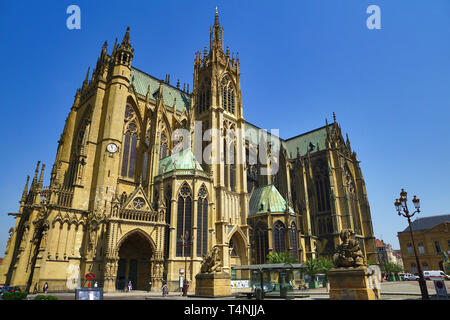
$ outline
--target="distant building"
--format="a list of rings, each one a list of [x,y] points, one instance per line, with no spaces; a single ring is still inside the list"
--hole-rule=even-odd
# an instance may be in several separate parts
[[[450,214],[442,215],[420,218],[412,222],[412,227],[414,235],[414,240],[421,265],[423,271],[428,270],[444,270],[443,260],[444,260],[443,252],[450,250]],[[417,266],[409,228],[409,226],[401,232],[398,232],[398,236],[400,245],[402,258],[406,272],[417,273]]]
[[[376,239],[377,256],[379,264],[382,265],[386,264],[388,262],[397,264],[403,266],[401,255],[400,255],[393,250],[391,244],[387,244],[382,240]]]
[[[396,260],[396,263],[401,266],[404,267],[403,262],[402,256],[401,254],[401,250],[393,250],[392,252]]]

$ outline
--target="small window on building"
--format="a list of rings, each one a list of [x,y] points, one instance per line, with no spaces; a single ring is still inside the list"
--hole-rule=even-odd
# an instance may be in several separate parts
[[[411,273],[416,274],[417,272],[417,267],[415,263],[412,263],[411,266]]]
[[[410,243],[407,244],[407,249],[408,255],[412,255],[414,254],[413,251],[412,244]]]
[[[436,241],[434,242],[436,250],[437,253],[441,253],[442,252],[441,248],[440,243],[439,241]]]
[[[418,244],[418,248],[419,254],[424,254],[424,246],[422,242],[419,242]]]
[[[423,271],[425,271],[429,270],[428,264],[427,263],[423,263]]]

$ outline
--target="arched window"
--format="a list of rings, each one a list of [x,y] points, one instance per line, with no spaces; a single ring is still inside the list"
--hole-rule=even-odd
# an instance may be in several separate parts
[[[357,234],[362,234],[362,229],[361,222],[358,205],[357,204],[357,199],[355,185],[354,181],[353,176],[347,164],[347,162],[344,167],[345,181],[345,185],[348,195],[350,199],[350,208],[349,208],[352,214],[354,228],[354,232]]]
[[[166,259],[169,257],[170,233],[171,213],[171,207],[172,202],[171,199],[172,195],[170,187],[166,193],[165,198],[166,213],[165,220],[166,224],[164,238],[164,255]]]
[[[236,160],[236,155],[235,142],[233,139],[230,143],[228,150],[229,150],[229,161],[230,159],[229,166],[230,188],[231,191],[235,191],[236,177],[235,179],[236,171],[236,164],[235,166]]]
[[[274,224],[273,229],[273,235],[274,251],[278,253],[284,252],[285,250],[285,235],[286,231],[285,224],[280,221],[278,221]]]
[[[247,193],[251,193],[253,189],[254,188],[258,187],[258,168],[255,159],[257,156],[257,149],[253,144],[249,144],[246,146],[246,150],[247,178]]]
[[[327,219],[327,223],[328,233],[333,233],[333,224],[331,218],[332,217],[328,217]]]
[[[237,253],[236,246],[232,238],[231,240],[230,238],[229,246],[230,250],[231,248],[230,257],[239,257]]]
[[[123,177],[134,178],[135,171],[136,157],[138,138],[138,129],[136,123],[137,119],[133,108],[128,104],[125,109],[124,140],[122,155],[122,163],[121,174]]]
[[[197,98],[197,111],[199,114],[209,109],[210,99],[210,89],[205,87],[204,83],[198,93]]]
[[[314,181],[315,183],[317,206],[318,212],[330,211],[331,207],[330,202],[330,185],[328,171],[327,167],[324,161],[320,160],[316,163],[315,173],[315,177]]]
[[[294,262],[298,262],[298,239],[297,228],[295,222],[292,222],[290,232],[290,243],[292,251],[291,250],[291,255],[294,260]]]
[[[79,129],[75,142],[75,148],[72,155],[72,159],[69,171],[69,179],[68,181],[70,186],[77,184],[81,184],[81,180],[83,175],[83,170],[85,163],[85,159],[87,156],[87,140],[89,135],[90,123],[90,113],[84,113],[88,118],[84,119]]]
[[[263,223],[258,223],[256,227],[255,226],[254,236],[254,240],[256,248],[256,264],[263,264],[266,262],[266,258],[268,253],[268,232],[267,227],[268,226]]]
[[[236,179],[235,177],[236,173],[235,165],[236,161],[236,157],[235,136],[234,129],[226,129],[226,135],[224,138],[224,151],[225,161],[224,165],[225,171],[225,185],[229,187],[231,191],[235,191]]]
[[[197,256],[200,257],[207,254],[208,234],[208,202],[206,188],[202,187],[199,192],[198,196],[197,207]]]
[[[168,155],[169,157],[168,141],[165,133],[163,133],[161,134],[160,149],[160,159],[166,158]]]
[[[147,128],[148,128],[146,132],[145,143],[144,149],[143,152],[144,152],[143,157],[142,176],[143,181],[147,181],[148,179],[149,170],[148,169],[149,154],[150,146],[150,138],[151,132],[148,123]]]
[[[234,114],[235,112],[235,92],[233,84],[231,80],[228,75],[225,75],[222,79],[221,83],[222,105],[222,106],[224,110]]]
[[[191,191],[188,185],[185,184],[181,189],[178,197],[177,212],[177,242],[176,257],[190,257],[191,253],[191,240],[192,218],[192,202]]]

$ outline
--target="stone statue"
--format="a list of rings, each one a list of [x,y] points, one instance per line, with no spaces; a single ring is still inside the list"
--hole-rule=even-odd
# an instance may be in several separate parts
[[[337,248],[336,252],[333,257],[333,261],[336,267],[342,267],[346,268],[350,267],[353,268],[367,265],[365,263],[363,254],[361,250],[359,242],[355,239],[351,239],[352,231],[349,229],[343,229],[340,234],[340,238],[342,242]]]
[[[211,251],[211,252],[206,255],[203,256],[203,260],[201,266],[201,273],[207,273],[220,272],[221,270],[222,264],[221,260],[219,256],[219,250],[220,250],[218,246],[214,246]]]

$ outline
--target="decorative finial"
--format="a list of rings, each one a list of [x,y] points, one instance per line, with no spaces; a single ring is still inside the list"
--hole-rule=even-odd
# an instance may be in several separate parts
[[[216,14],[218,14],[218,6],[216,6]]]
[[[333,117],[335,123],[336,121],[336,117],[335,112],[333,112]]]

